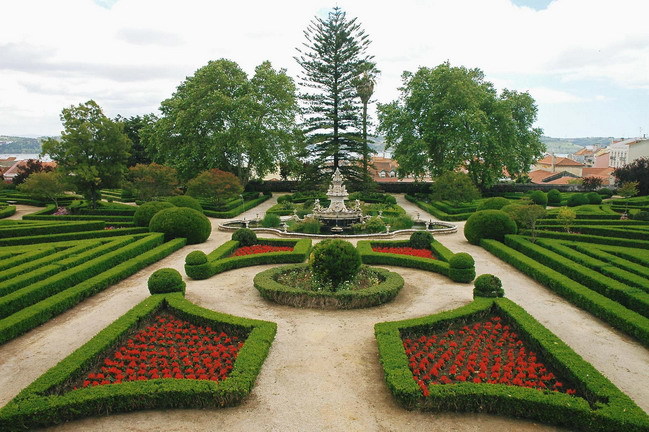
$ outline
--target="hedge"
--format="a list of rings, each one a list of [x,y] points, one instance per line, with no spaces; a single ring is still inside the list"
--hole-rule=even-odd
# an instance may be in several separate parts
[[[147,228],[120,228],[120,229],[88,231],[43,235],[38,235],[0,239],[0,247],[5,246],[34,244],[41,243],[56,242],[72,240],[78,240],[107,237],[127,235],[147,233],[149,232]]]
[[[232,406],[241,402],[251,391],[276,333],[276,323],[236,317],[204,309],[190,303],[177,293],[151,296],[136,306],[36,380],[0,410],[0,430],[17,431],[49,426],[78,418],[147,409],[199,408]],[[162,310],[166,310],[183,319],[199,325],[208,325],[216,328],[233,329],[247,336],[228,378],[218,382],[203,380],[179,379],[158,379],[84,388],[61,393],[60,389],[68,382],[84,375],[95,362],[109,352],[143,320]]]
[[[626,226],[611,226],[613,227],[597,225],[596,226],[586,225],[582,225],[577,223],[570,226],[571,231],[577,232],[583,234],[617,238],[625,238],[637,240],[649,241],[649,233],[648,226],[639,224]],[[550,226],[543,224],[537,225],[537,229],[562,229],[557,226]]]
[[[554,231],[536,230],[536,238],[550,238],[575,241],[605,245],[622,246],[647,250],[649,247],[649,241],[618,238],[603,236],[579,234]],[[518,233],[528,235],[530,232],[526,230],[522,230]]]
[[[32,223],[18,224],[7,227],[0,225],[0,239],[16,237],[43,235],[76,232],[102,230],[106,224],[103,221],[91,222],[79,222],[61,223],[45,224],[41,225]]]
[[[233,257],[228,256],[237,249],[239,242],[232,240],[226,242],[206,256],[209,258],[207,263],[196,265],[191,265],[185,264],[185,271],[188,277],[196,280],[205,279],[228,270],[251,266],[267,264],[292,263],[300,263],[306,260],[311,249],[311,239],[289,240],[291,239],[267,239],[259,238],[259,244],[264,244],[276,246],[291,246],[295,249],[290,252],[275,252],[260,254],[255,254]]]
[[[385,269],[375,268],[371,269],[380,274],[384,281],[374,286],[362,290],[320,291],[301,290],[281,284],[275,280],[278,275],[292,270],[305,268],[309,264],[294,264],[270,269],[256,274],[253,282],[255,287],[264,299],[280,304],[296,307],[303,307],[325,309],[354,309],[372,307],[386,303],[394,299],[404,285],[404,280],[399,274]]]
[[[539,263],[549,267],[559,272],[573,280],[599,293],[644,316],[649,318],[649,293],[637,288],[631,287],[609,277],[599,274],[570,258],[573,254],[564,247],[554,246],[562,251],[562,255],[547,249],[538,244],[534,244],[523,237],[514,235],[508,235],[505,240],[506,245],[515,249],[534,259]]]
[[[218,218],[225,218],[223,219],[233,218],[237,216],[245,211],[249,210],[268,200],[272,196],[268,195],[262,195],[254,200],[246,201],[242,204],[228,211],[224,211],[204,210],[204,214],[209,217]]]
[[[645,277],[645,285],[649,279],[649,252],[645,251],[648,259],[642,265],[630,260],[608,252],[601,249],[578,243],[574,243],[574,248],[578,251],[609,263],[607,267],[602,267],[601,271],[613,272],[618,269],[630,272]],[[635,255],[635,258],[641,260],[643,257]],[[633,250],[626,250],[633,256]]]
[[[380,323],[375,325],[375,334],[378,345],[380,361],[383,367],[387,386],[400,404],[408,409],[481,412],[529,419],[549,424],[573,428],[577,430],[602,432],[615,430],[639,432],[649,430],[649,416],[591,365],[585,361],[569,347],[516,304],[504,298],[478,298],[468,305],[461,308],[425,317],[397,322]],[[562,375],[578,384],[579,393],[585,395],[587,399],[560,393],[507,385],[464,383],[428,386],[430,395],[425,397],[413,377],[403,345],[402,334],[446,329],[452,325],[484,317],[495,314],[503,317],[513,325],[534,351],[540,353],[546,362]],[[483,240],[488,243],[498,243],[493,240]]]
[[[649,319],[623,306],[619,303],[571,279],[567,276],[544,265],[532,258],[495,240],[483,240],[480,245],[491,253],[519,270],[577,306],[591,313],[616,328],[630,335],[649,348]]]
[[[428,203],[419,200],[415,197],[411,195],[405,195],[405,197],[408,201],[412,202],[425,211],[429,213],[435,217],[441,220],[448,221],[463,221],[469,218],[473,212],[468,213],[464,213],[451,215]]]
[[[16,206],[12,205],[1,207],[0,208],[0,219],[8,217],[14,215],[16,211]]]
[[[162,244],[163,235],[159,234],[149,235],[158,239],[158,246],[151,248],[152,244],[143,252],[121,262],[113,261],[113,265],[106,270],[94,276],[84,279],[74,285],[69,285],[59,292],[29,306],[25,307],[12,315],[0,320],[0,344],[8,341],[43,323],[76,305],[83,300],[97,293],[171,254],[185,245],[185,239],[176,239]],[[135,249],[139,250],[139,245]]]

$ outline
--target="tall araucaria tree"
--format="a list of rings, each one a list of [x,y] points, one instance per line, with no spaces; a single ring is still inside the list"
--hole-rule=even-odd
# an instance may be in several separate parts
[[[94,208],[100,197],[100,189],[105,188],[118,187],[124,175],[131,145],[131,141],[123,131],[123,125],[105,116],[102,110],[95,101],[91,100],[85,103],[70,107],[62,110],[61,118],[64,128],[60,140],[49,138],[42,143],[42,154],[46,154],[56,161],[59,169],[63,174],[70,174],[68,178],[77,192],[82,193],[91,203]]]
[[[306,40],[295,59],[302,68],[300,79],[302,85],[309,90],[299,96],[304,104],[304,122],[303,127],[311,153],[316,159],[319,166],[333,169],[339,168],[353,184],[362,181],[363,175],[357,162],[363,153],[363,144],[360,132],[361,107],[359,103],[355,79],[372,64],[373,57],[366,53],[370,40],[355,18],[348,19],[344,11],[336,7],[328,15],[327,19],[315,18],[304,32]]]
[[[492,83],[485,80],[482,70],[453,67],[447,62],[433,68],[422,67],[415,74],[404,72],[400,99],[388,104],[379,104],[379,131],[385,134],[388,148],[393,148],[393,154],[399,165],[399,174],[421,176],[428,174],[435,176],[461,168],[466,170],[476,186],[483,190],[488,188],[504,175],[504,169],[512,176],[518,176],[527,172],[534,161],[541,157],[544,146],[540,140],[541,130],[533,127],[538,112],[533,98],[527,93],[503,90],[499,95]]]
[[[258,66],[250,79],[237,63],[224,59],[210,62],[180,84],[172,97],[163,101],[160,108],[161,117],[143,129],[141,134],[147,150],[155,162],[175,167],[184,179],[194,178],[198,173],[214,168],[234,173],[244,186],[252,177],[262,177],[269,172],[274,171],[279,163],[290,158],[299,142],[295,120],[298,110],[295,84],[284,70],[275,70],[268,61]]]

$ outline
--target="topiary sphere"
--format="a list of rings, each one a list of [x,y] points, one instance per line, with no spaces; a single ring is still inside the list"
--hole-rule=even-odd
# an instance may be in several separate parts
[[[149,226],[149,230],[153,232],[160,232],[165,234],[165,240],[183,237],[187,239],[187,244],[195,244],[204,242],[210,237],[212,227],[209,219],[204,215],[198,211],[191,208],[183,207],[175,207],[164,209],[155,214],[151,220]]]
[[[191,208],[200,212],[203,213],[203,209],[199,201],[191,196],[185,195],[181,195],[177,196],[173,196],[166,199],[166,201],[171,203],[176,206],[179,207]]]
[[[480,203],[477,207],[477,211],[490,210],[499,210],[512,202],[506,198],[502,197],[494,197],[485,200]]]
[[[193,251],[186,256],[185,260],[185,264],[188,265],[199,265],[207,263],[208,259],[206,254],[204,252],[200,251]]]
[[[504,292],[501,280],[497,277],[491,274],[484,274],[477,277],[474,283],[473,297],[504,297]]]
[[[431,244],[434,239],[433,235],[429,232],[425,231],[417,231],[412,233],[409,240],[410,246],[417,249],[431,249]]]
[[[533,203],[544,207],[548,204],[548,198],[546,193],[540,190],[535,190],[531,192],[530,197]]]
[[[359,270],[361,265],[361,258],[359,253],[355,247],[350,242],[339,239],[327,239],[316,244],[310,256],[309,261],[310,266],[314,275],[321,280],[327,282],[331,282],[334,289],[344,282],[352,280]]]
[[[593,204],[597,205],[602,203],[602,197],[599,193],[595,192],[590,192],[586,194],[586,196],[589,202],[589,204]]]
[[[234,232],[232,236],[232,240],[239,242],[239,247],[251,246],[258,243],[258,239],[254,231],[250,229],[246,228],[241,228]]]
[[[589,201],[587,196],[583,193],[577,193],[570,196],[567,201],[567,205],[568,207],[572,207],[589,204]]]
[[[464,232],[465,238],[472,244],[479,245],[481,239],[493,239],[503,241],[506,234],[515,234],[517,231],[517,226],[513,219],[506,213],[500,210],[486,210],[475,213],[469,217],[464,227]]]
[[[160,294],[176,292],[180,292],[185,293],[186,284],[183,280],[181,275],[177,270],[169,268],[164,268],[156,271],[148,278],[148,288],[151,294]]]
[[[548,204],[553,205],[559,205],[561,202],[561,193],[556,189],[551,189],[547,194],[547,196]]]
[[[452,256],[449,261],[449,278],[455,282],[470,283],[475,277],[475,262],[472,256],[468,253],[460,252],[462,253],[457,253]]]
[[[454,254],[450,259],[449,262],[450,267],[458,269],[466,269],[475,267],[475,262],[473,258],[470,254],[463,252]]]
[[[152,202],[147,202],[137,207],[133,217],[133,221],[136,226],[148,227],[151,219],[156,213],[164,209],[169,208],[175,207],[172,203],[159,201],[150,201]]]

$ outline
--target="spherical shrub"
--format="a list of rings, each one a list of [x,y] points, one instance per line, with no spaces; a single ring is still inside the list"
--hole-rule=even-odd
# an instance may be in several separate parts
[[[596,192],[590,192],[586,194],[586,196],[589,202],[589,204],[600,204],[602,203],[602,199],[601,195]]]
[[[258,240],[257,236],[253,230],[246,228],[241,228],[234,232],[232,236],[232,240],[239,242],[239,247],[251,246],[257,244]]]
[[[475,267],[475,262],[472,256],[467,253],[461,252],[455,254],[450,258],[449,263],[450,267],[458,269],[466,269]]]
[[[494,197],[485,200],[480,203],[477,207],[477,211],[490,210],[499,210],[512,202],[506,198],[502,197]]]
[[[361,265],[361,258],[359,253],[355,247],[350,242],[339,239],[327,239],[316,244],[310,256],[309,261],[310,266],[315,277],[319,278],[322,282],[330,282],[334,290],[341,284],[346,281],[351,281],[357,273]]]
[[[547,201],[549,205],[553,205],[555,206],[560,204],[561,202],[561,193],[556,189],[551,189],[547,194]]]
[[[475,262],[472,256],[467,253],[458,253],[453,255],[449,261],[449,278],[455,282],[466,283],[471,282],[475,277]]]
[[[534,204],[540,205],[544,207],[546,206],[548,202],[548,198],[546,193],[542,191],[538,190],[533,190],[530,195],[530,198]]]
[[[199,265],[207,263],[208,259],[206,254],[204,252],[200,251],[193,251],[186,256],[185,260],[185,264],[188,265]]]
[[[267,213],[264,217],[261,222],[262,227],[270,228],[275,227],[279,227],[281,223],[281,219],[280,218],[277,214],[271,213]]]
[[[633,220],[645,221],[649,221],[649,211],[641,211],[633,215]]]
[[[149,226],[150,231],[164,233],[166,240],[183,237],[187,239],[187,244],[195,244],[204,242],[210,237],[212,227],[209,219],[204,215],[198,211],[191,208],[181,207],[171,207],[173,208],[164,209],[155,214],[151,220]]]
[[[160,294],[176,292],[180,292],[185,293],[186,284],[183,280],[181,275],[177,270],[169,268],[164,268],[156,271],[148,278],[148,288],[151,294]]]
[[[198,200],[190,196],[186,195],[180,196],[173,196],[166,199],[166,201],[171,203],[176,206],[179,207],[191,208],[200,212],[203,213],[203,209],[201,205]]]
[[[504,292],[501,280],[497,277],[491,274],[484,274],[477,277],[474,283],[473,297],[504,297]]]
[[[432,233],[425,231],[417,231],[412,233],[409,240],[410,246],[417,249],[431,249],[431,244],[434,239]]]
[[[159,201],[151,201],[138,206],[134,214],[133,221],[136,226],[148,227],[151,219],[155,214],[164,209],[169,208],[175,207],[172,203]]]
[[[493,239],[503,241],[506,234],[515,234],[517,231],[517,226],[513,219],[506,213],[500,210],[486,210],[477,212],[470,216],[465,225],[464,230],[465,237],[471,244],[478,245],[481,239]]]
[[[586,194],[581,193],[577,193],[570,196],[567,201],[567,206],[572,207],[589,204],[589,200]]]

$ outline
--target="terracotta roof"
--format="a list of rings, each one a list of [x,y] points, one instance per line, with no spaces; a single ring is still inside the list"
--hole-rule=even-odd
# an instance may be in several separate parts
[[[562,157],[555,157],[554,166],[577,166],[581,167],[586,165],[568,158]],[[546,165],[552,166],[553,155],[548,155],[542,159],[537,162],[537,164]]]
[[[24,166],[26,165],[27,161],[28,160],[21,160],[16,162],[11,166],[11,167],[4,172],[4,176],[7,178],[11,178],[16,175],[18,174],[19,168],[19,167]],[[56,168],[57,165],[56,162],[42,162],[43,166],[45,167],[50,166],[48,167]]]
[[[593,150],[587,149],[588,148],[583,148],[578,151],[572,154],[576,156],[586,155],[590,155],[595,153],[597,149]]]
[[[575,179],[572,177],[563,177],[547,182],[544,183],[546,184],[570,184],[570,181]]]
[[[614,168],[610,167],[596,168],[587,167],[589,168],[583,168],[582,171],[582,177],[597,176],[605,176],[612,175]]]
[[[532,183],[542,183],[544,179],[553,175],[555,173],[553,173],[549,171],[538,169],[540,170],[535,170],[530,172],[527,174],[530,178]]]

